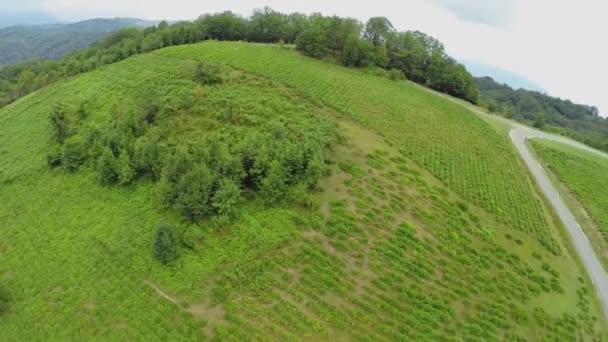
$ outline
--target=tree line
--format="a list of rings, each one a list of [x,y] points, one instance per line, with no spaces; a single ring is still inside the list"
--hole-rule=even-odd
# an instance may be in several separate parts
[[[476,78],[476,83],[480,91],[480,103],[487,108],[490,112],[499,114],[518,121],[531,124],[538,128],[550,130],[569,136],[592,147],[608,151],[608,120],[599,116],[599,111],[597,107],[573,103],[572,101],[549,96],[540,92],[521,89],[515,90],[507,85],[498,83],[489,77]]]
[[[35,60],[6,66],[0,69],[0,108],[38,89],[54,82],[116,62],[134,55],[174,45],[190,44],[206,40],[222,40],[288,44],[295,44],[299,51],[316,58],[332,58],[347,66],[383,68],[392,71],[392,76],[401,73],[410,80],[442,92],[473,102],[478,101],[478,91],[473,78],[463,66],[447,55],[443,44],[434,38],[418,31],[398,32],[387,18],[380,17],[372,18],[365,24],[355,19],[313,14],[308,16],[300,13],[284,14],[268,8],[256,9],[250,17],[244,17],[228,11],[221,13],[204,15],[193,21],[178,22],[170,25],[166,21],[144,29],[132,28],[123,29],[93,44],[90,48],[71,52],[59,61]]]

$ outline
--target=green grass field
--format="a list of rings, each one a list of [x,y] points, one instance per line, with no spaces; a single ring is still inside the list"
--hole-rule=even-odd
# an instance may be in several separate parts
[[[608,158],[603,157],[596,154],[555,142],[539,139],[532,141],[532,145],[538,155],[552,173],[556,176],[557,180],[565,185],[566,189],[582,207],[579,211],[578,218],[586,224],[587,232],[593,241],[594,245],[604,264],[608,266],[608,197],[605,190],[608,186]]]
[[[0,237],[0,281],[9,293],[9,310],[0,316],[0,340],[190,340],[194,339],[247,340],[324,339],[339,340],[606,340],[606,329],[586,278],[561,238],[556,224],[536,192],[507,138],[463,107],[404,82],[397,82],[315,60],[276,47],[241,43],[209,43],[175,47],[131,58],[38,91],[0,110],[0,154],[5,162],[0,167]],[[198,59],[224,66],[224,84],[205,87],[192,109],[167,117],[160,128],[163,144],[199,144],[215,132],[224,130],[235,136],[282,115],[296,122],[328,122],[338,128],[344,140],[327,152],[330,169],[309,206],[289,201],[269,206],[253,197],[242,205],[235,221],[219,225],[211,219],[192,224],[158,206],[155,183],[145,180],[130,186],[101,186],[89,167],[74,173],[48,169],[45,158],[50,147],[48,115],[57,100],[75,105],[87,99],[92,109],[82,126],[111,126],[110,110],[117,102],[128,108],[153,89],[164,97],[195,90],[192,79]],[[165,267],[152,257],[152,241],[156,225],[164,220],[178,224],[188,245],[175,263]],[[225,114],[226,106],[234,109],[228,119]]]

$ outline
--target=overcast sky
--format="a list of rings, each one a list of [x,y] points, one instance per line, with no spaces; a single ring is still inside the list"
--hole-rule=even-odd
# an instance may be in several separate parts
[[[192,19],[203,13],[216,12],[228,9],[248,16],[253,9],[267,5],[279,11],[317,12],[355,17],[363,21],[372,16],[387,16],[399,30],[418,29],[439,38],[446,46],[450,54],[457,58],[485,63],[512,71],[538,84],[550,94],[582,103],[598,106],[604,115],[608,114],[608,99],[604,84],[608,77],[606,36],[608,25],[605,15],[608,5],[604,0],[385,0],[364,1],[310,0],[305,1],[273,0],[233,0],[221,1],[199,0],[110,0],[100,1],[78,0],[20,0],[0,0],[0,10],[21,10],[42,9],[64,20],[75,20],[93,17],[129,16],[150,19]]]

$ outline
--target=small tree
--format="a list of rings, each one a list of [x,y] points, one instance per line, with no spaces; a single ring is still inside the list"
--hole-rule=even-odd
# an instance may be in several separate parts
[[[269,202],[275,202],[279,201],[283,199],[287,193],[287,182],[288,176],[287,171],[283,165],[277,160],[272,160],[269,165],[269,169],[267,175],[262,179],[261,184],[262,184],[261,188],[264,199]]]
[[[545,124],[545,120],[544,115],[543,115],[539,113],[535,115],[535,119],[533,125],[536,128],[540,129],[540,130],[544,129]]]
[[[118,172],[118,162],[109,148],[104,148],[102,153],[97,162],[97,168],[99,180],[101,184],[106,185],[111,185],[116,183],[119,179]]]
[[[74,172],[85,162],[87,151],[85,147],[84,139],[81,136],[77,135],[67,139],[63,147],[62,159],[62,163],[66,170],[70,172]]]
[[[237,182],[229,178],[223,178],[219,183],[219,187],[213,196],[212,200],[212,204],[218,215],[223,216],[229,217],[233,217],[236,211],[237,207],[241,200],[241,190]]]
[[[166,223],[162,223],[158,225],[155,235],[153,249],[154,256],[157,260],[166,265],[174,261],[178,258],[179,246],[179,240],[175,231],[175,228],[171,225]]]
[[[322,28],[317,25],[314,25],[303,32],[297,37],[296,42],[296,46],[298,50],[303,52],[311,57],[320,58],[326,55],[327,49],[326,47],[327,43],[327,38],[325,33]]]
[[[68,127],[67,116],[65,108],[63,105],[55,104],[52,108],[51,112],[49,116],[49,120],[51,124],[52,132],[52,136],[53,140],[61,144],[64,142],[68,135]]]
[[[134,180],[135,176],[135,172],[131,164],[131,159],[126,151],[122,151],[118,159],[117,165],[118,177],[121,184],[126,185],[130,184]]]

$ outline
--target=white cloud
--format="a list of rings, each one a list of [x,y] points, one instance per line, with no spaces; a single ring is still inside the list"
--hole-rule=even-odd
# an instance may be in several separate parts
[[[602,0],[424,0],[356,2],[333,0],[288,1],[280,0],[235,0],[222,2],[206,0],[111,0],[99,1],[77,0],[40,0],[43,8],[60,17],[71,19],[105,16],[128,16],[155,19],[192,19],[203,13],[217,12],[229,9],[241,14],[249,14],[253,8],[259,8],[267,5],[281,11],[319,12],[354,17],[364,20],[372,16],[387,16],[398,29],[417,29],[433,35],[443,41],[451,54],[458,58],[482,62],[516,72],[545,88],[552,95],[568,98],[578,102],[596,105],[608,115],[608,96],[604,95],[603,83],[608,79],[608,68],[604,65],[608,59],[608,50],[603,44],[608,27],[603,17],[606,7]]]

